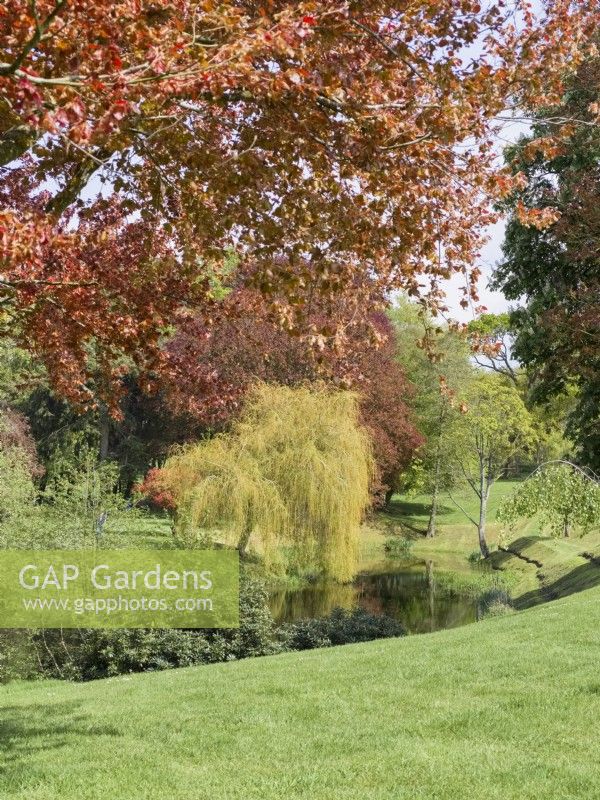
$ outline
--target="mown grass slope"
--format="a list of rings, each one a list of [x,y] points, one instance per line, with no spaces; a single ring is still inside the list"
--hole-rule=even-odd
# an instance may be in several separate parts
[[[526,800],[600,797],[600,745],[596,730],[600,712],[600,589],[594,589],[526,611],[439,633],[177,671],[133,676],[80,685],[46,682],[0,687],[0,797],[10,800],[134,800],[166,798],[173,800],[259,800],[374,800],[416,798],[443,800]]]

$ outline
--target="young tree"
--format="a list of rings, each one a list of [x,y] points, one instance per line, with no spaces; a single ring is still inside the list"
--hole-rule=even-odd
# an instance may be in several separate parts
[[[166,462],[161,478],[162,485],[173,497],[177,508],[175,532],[189,545],[202,541],[211,542],[215,536],[245,554],[251,542],[260,549],[266,561],[285,554],[293,565],[318,567],[327,575],[341,581],[352,579],[356,569],[358,529],[369,502],[369,484],[374,474],[369,436],[358,424],[358,405],[354,394],[304,388],[275,387],[262,384],[253,389],[246,401],[242,415],[233,425],[231,432],[189,446]]]
[[[529,448],[533,439],[531,417],[516,389],[499,376],[487,373],[478,375],[471,387],[462,397],[467,407],[457,438],[458,450],[455,464],[469,488],[477,495],[479,510],[478,518],[474,519],[451,495],[453,501],[477,528],[481,553],[484,558],[490,555],[486,537],[487,507],[491,489],[494,483],[505,474],[510,462]]]
[[[418,451],[419,469],[419,485],[431,494],[431,504],[426,536],[435,537],[439,498],[443,491],[450,490],[456,483],[455,463],[457,435],[454,428],[460,424],[462,413],[458,393],[465,392],[475,373],[469,359],[470,352],[467,341],[456,332],[440,327],[433,334],[433,349],[436,357],[430,357],[418,343],[425,331],[424,326],[433,327],[433,322],[421,316],[418,307],[414,304],[405,301],[397,304],[389,313],[397,336],[397,358],[415,388],[415,393],[409,401],[424,441]]]
[[[574,527],[578,527],[582,535],[600,524],[600,482],[594,477],[570,462],[551,462],[542,466],[517,487],[515,491],[503,501],[498,513],[498,519],[512,528],[519,519],[539,516],[541,527],[548,526],[552,535],[568,537]]]
[[[10,318],[10,333],[43,358],[59,391],[82,404],[113,404],[125,358],[130,359],[149,377],[161,367],[157,344],[167,327],[201,305],[209,318],[213,298],[205,264],[220,275],[230,247],[239,253],[238,281],[267,295],[279,323],[302,330],[313,297],[340,298],[359,318],[366,307],[367,278],[376,282],[382,296],[399,288],[441,304],[440,282],[455,273],[465,272],[465,293],[474,295],[478,270],[469,270],[491,216],[488,203],[512,186],[510,176],[498,173],[492,141],[499,112],[510,102],[547,105],[560,90],[563,70],[578,64],[582,0],[554,0],[545,18],[536,19],[527,4],[475,0],[417,1],[408,5],[376,0],[367,3],[327,2],[159,0],[141,4],[133,0],[11,0],[0,12],[0,164],[4,166],[0,226],[1,308]],[[332,334],[326,321],[309,334],[319,340]],[[476,46],[477,58],[462,57]]]

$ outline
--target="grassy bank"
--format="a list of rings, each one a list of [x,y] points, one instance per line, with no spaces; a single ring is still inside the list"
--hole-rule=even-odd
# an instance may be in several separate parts
[[[595,531],[583,537],[574,537],[567,539],[555,539],[539,536],[520,536],[505,545],[505,549],[493,553],[490,559],[491,564],[497,569],[504,570],[511,574],[513,596],[517,608],[526,608],[532,605],[568,596],[576,592],[600,585],[600,534]]]
[[[524,612],[436,634],[170,672],[134,676],[81,685],[57,683],[15,684],[0,689],[0,796],[12,800],[77,800],[161,798],[270,799],[407,798],[526,800],[599,797],[600,745],[594,732],[600,711],[600,631],[597,624],[600,588]]]
[[[454,556],[464,560],[478,549],[477,529],[467,518],[463,512],[444,494],[441,498],[437,518],[437,536],[432,539],[425,539],[430,510],[430,497],[426,495],[411,496],[395,495],[388,507],[380,516],[381,522],[391,530],[401,530],[405,535],[416,539],[413,549],[416,555],[426,558],[434,554],[439,558],[445,555],[450,559]],[[502,527],[496,521],[496,514],[501,501],[518,486],[518,481],[506,480],[493,484],[488,505],[488,525],[487,536],[491,547],[496,544]],[[478,517],[478,500],[473,492],[469,491],[456,494],[456,499],[474,520]],[[533,527],[531,523],[519,527],[519,533],[526,533]]]
[[[503,550],[496,550],[502,529],[495,517],[500,503],[518,484],[514,481],[500,481],[493,486],[488,509],[488,540],[494,551],[489,561],[490,566],[502,574],[518,609],[567,596],[600,584],[600,532],[594,531],[583,537],[573,536],[568,539],[554,539],[544,534],[536,520],[524,521],[502,545]],[[429,513],[429,500],[426,495],[412,498],[396,495],[386,512],[380,516],[383,527],[414,539],[411,552],[414,557],[425,560],[432,559],[437,567],[459,575],[469,570],[467,558],[477,550],[477,529],[448,498],[443,499],[438,516],[438,535],[432,539],[424,539]],[[458,498],[460,503],[473,518],[477,516],[477,501],[473,493],[465,493]]]

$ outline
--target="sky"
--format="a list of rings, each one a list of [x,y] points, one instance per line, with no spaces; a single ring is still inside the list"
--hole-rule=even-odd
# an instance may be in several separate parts
[[[485,306],[490,313],[500,313],[506,311],[509,305],[502,293],[490,289],[488,285],[495,266],[502,258],[501,246],[504,236],[505,222],[501,221],[490,227],[488,234],[490,238],[483,250],[477,264],[482,271],[482,276],[479,283],[479,289],[480,305]],[[471,320],[474,314],[472,309],[463,309],[459,304],[463,296],[460,287],[464,285],[464,279],[460,274],[444,283],[447,296],[447,302],[450,312],[449,316],[462,322]]]
[[[506,224],[504,219],[489,227],[487,232],[489,239],[475,265],[481,269],[482,275],[479,285],[480,305],[485,306],[490,313],[500,313],[508,310],[509,304],[502,293],[489,289],[489,284],[494,268],[502,260],[502,252],[501,248]],[[474,314],[472,309],[463,309],[459,304],[463,296],[459,289],[464,283],[462,276],[457,276],[445,282],[447,301],[451,317],[465,323],[472,319]],[[529,125],[521,121],[511,121],[502,126],[502,135],[497,140],[497,147],[500,158],[503,149],[529,131]],[[539,11],[539,3],[534,2],[533,6]]]

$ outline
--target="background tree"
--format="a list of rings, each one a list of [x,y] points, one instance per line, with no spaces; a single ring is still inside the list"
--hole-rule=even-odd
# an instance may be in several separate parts
[[[451,498],[477,528],[481,554],[485,559],[490,553],[486,538],[487,508],[491,488],[498,479],[504,476],[512,459],[526,451],[533,444],[533,433],[530,415],[516,389],[500,377],[490,374],[479,374],[462,398],[467,407],[458,435],[458,451],[455,468],[459,470],[466,484],[477,495],[479,506],[478,520],[471,517],[451,494]]]
[[[315,567],[339,581],[351,580],[356,570],[358,529],[369,502],[369,486],[373,468],[369,438],[358,422],[358,408],[355,396],[346,392],[258,385],[247,398],[242,416],[235,422],[230,432],[190,446],[168,460],[162,472],[162,484],[174,497],[177,509],[175,532],[189,546],[216,537],[245,554],[251,541],[268,563],[276,555],[296,567]]]
[[[423,440],[415,426],[414,416],[410,407],[414,390],[396,359],[395,331],[384,314],[372,314],[367,324],[353,326],[346,345],[340,349],[329,343],[316,350],[308,350],[298,338],[269,318],[260,295],[243,290],[234,290],[223,301],[224,306],[236,306],[233,313],[227,308],[208,325],[201,316],[180,329],[167,345],[168,370],[162,381],[165,391],[165,408],[187,416],[191,434],[201,426],[212,431],[225,429],[240,412],[248,389],[257,381],[290,386],[299,386],[318,379],[338,388],[352,388],[359,396],[360,420],[371,436],[376,467],[372,491],[378,503],[395,487],[398,477],[407,466]],[[317,330],[327,313],[320,303],[313,300],[313,311],[307,321]],[[332,326],[349,324],[348,312],[338,306],[329,321]]]
[[[101,401],[115,412],[124,359],[133,361],[147,381],[161,367],[159,342],[165,329],[199,305],[209,319],[213,297],[209,271],[221,274],[231,247],[240,255],[236,280],[265,294],[279,323],[303,332],[312,296],[343,301],[357,320],[364,315],[373,280],[383,297],[400,288],[440,305],[440,280],[464,272],[466,296],[474,295],[478,271],[470,268],[491,215],[488,201],[511,187],[510,177],[499,174],[491,141],[499,112],[514,99],[537,106],[559,96],[562,70],[578,63],[582,1],[556,0],[543,20],[534,19],[527,4],[455,0],[442,4],[419,0],[409,7],[379,0],[367,3],[160,1],[143,6],[132,0],[11,0],[0,15],[0,162],[4,165],[0,219],[1,305],[12,335],[42,358],[58,391],[83,406]],[[307,332],[311,341],[345,334],[323,322],[321,330]],[[461,57],[477,47],[477,58]]]
[[[542,398],[539,393],[537,380],[532,371],[524,370],[515,357],[514,349],[515,329],[511,313],[495,314],[484,313],[468,323],[467,329],[469,342],[475,354],[472,359],[479,367],[490,370],[510,380],[519,391],[532,417],[532,423],[535,434],[535,448],[531,452],[533,466],[538,466],[547,461],[568,457],[574,446],[567,436],[568,421],[576,405],[577,388],[572,384],[565,385],[562,391]]]
[[[470,351],[466,339],[445,326],[433,330],[433,358],[419,343],[428,328],[434,327],[431,319],[423,318],[417,304],[405,301],[399,303],[389,312],[397,337],[397,358],[416,390],[410,401],[416,419],[418,429],[425,441],[416,454],[419,461],[419,490],[423,489],[431,494],[431,507],[427,529],[427,537],[435,536],[439,499],[442,492],[453,488],[457,482],[455,467],[457,438],[455,429],[463,413],[458,395],[466,391],[475,373],[469,359]]]
[[[576,400],[569,415],[568,434],[576,446],[578,459],[596,469],[600,468],[600,232],[600,172],[598,166],[600,155],[599,103],[600,99],[600,58],[591,56],[579,69],[560,102],[547,108],[536,117],[532,133],[509,150],[507,156],[512,169],[524,176],[524,188],[512,197],[512,213],[504,244],[504,258],[496,272],[496,284],[508,299],[519,303],[511,315],[511,324],[517,332],[514,354],[527,370],[534,400],[544,401],[576,389]]]
[[[548,526],[552,535],[569,537],[574,527],[578,527],[582,535],[600,524],[600,483],[593,475],[589,475],[575,465],[565,462],[544,464],[516,488],[503,502],[498,512],[498,519],[512,528],[519,519],[539,517],[541,527]]]
[[[479,367],[493,371],[508,378],[517,386],[518,381],[517,374],[518,366],[513,358],[513,334],[509,313],[496,314],[484,313],[468,323],[467,329],[470,343],[475,353],[474,360]]]

